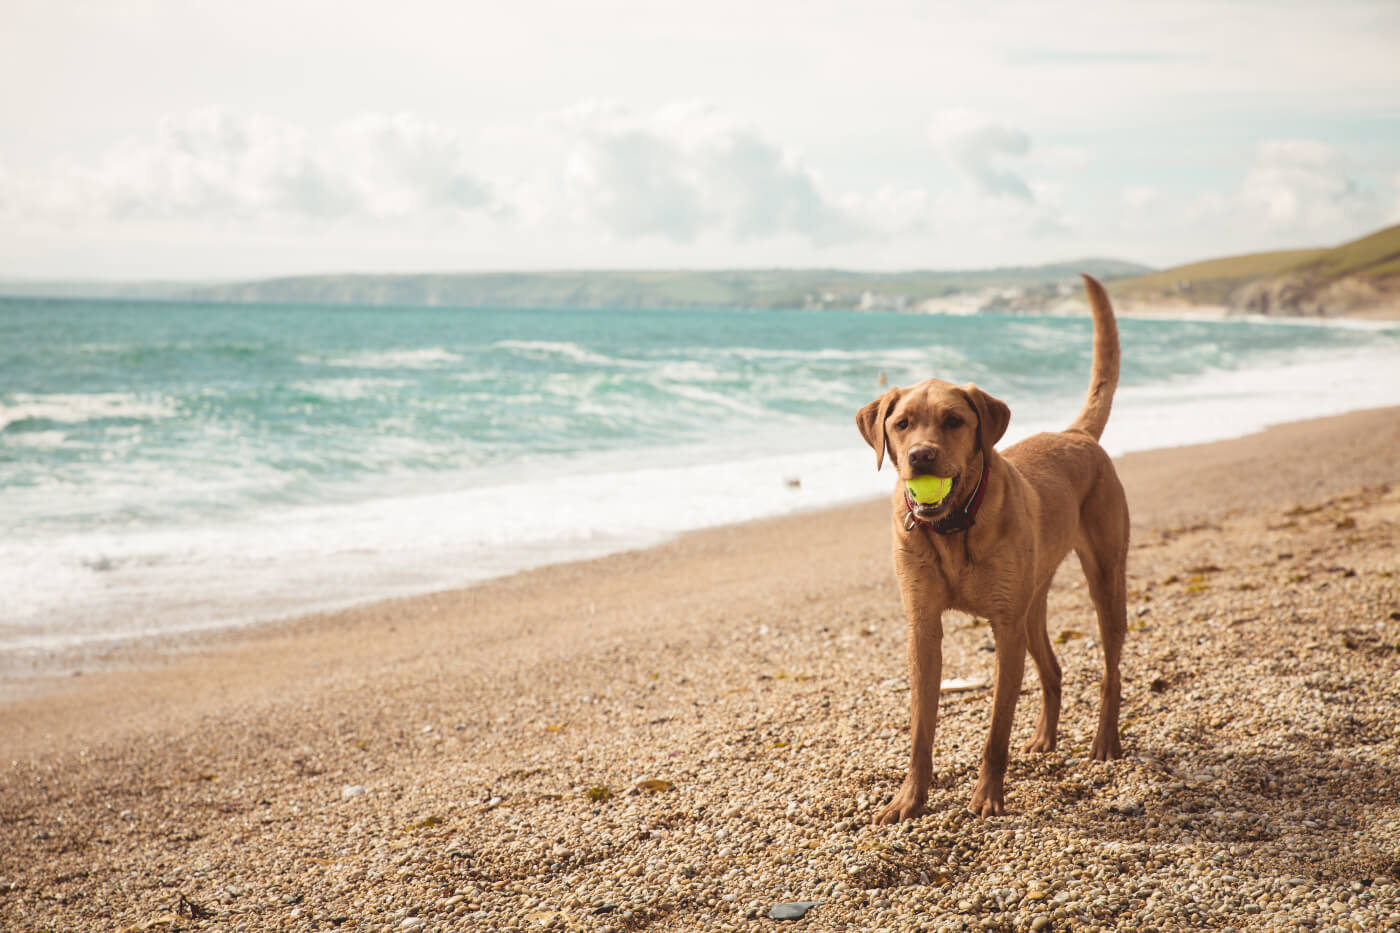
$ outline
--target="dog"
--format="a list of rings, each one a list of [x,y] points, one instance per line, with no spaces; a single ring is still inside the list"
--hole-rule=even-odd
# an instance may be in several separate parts
[[[1120,349],[1114,311],[1101,283],[1086,275],[1084,280],[1095,326],[1090,384],[1083,408],[1065,432],[1036,434],[999,453],[995,448],[1010,422],[1009,406],[976,386],[930,379],[909,388],[892,388],[857,412],[857,427],[876,453],[877,470],[887,452],[900,477],[892,497],[894,566],[908,624],[911,707],[911,753],[906,778],[889,803],[874,816],[874,823],[887,824],[918,817],[926,809],[942,674],[942,615],[953,608],[988,619],[994,636],[996,668],[992,719],[969,808],[981,818],[1002,814],[1009,739],[1028,649],[1035,663],[1043,692],[1039,724],[1025,752],[1047,752],[1055,749],[1061,701],[1061,673],[1046,630],[1047,593],[1059,565],[1071,549],[1078,555],[1096,611],[1105,662],[1097,730],[1090,754],[1095,761],[1122,757],[1118,725],[1121,692],[1120,659],[1126,632],[1126,565],[1130,517],[1124,491],[1110,457],[1098,443],[1108,418],[1119,375]],[[937,503],[920,502],[905,484],[920,477],[951,478],[951,487]]]

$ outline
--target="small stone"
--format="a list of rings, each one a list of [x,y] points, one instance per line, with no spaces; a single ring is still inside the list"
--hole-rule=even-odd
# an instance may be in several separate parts
[[[798,920],[803,918],[810,909],[822,903],[815,901],[800,901],[775,904],[771,909],[769,915],[771,919],[780,920]]]
[[[1106,808],[1111,811],[1130,816],[1142,814],[1145,810],[1143,802],[1136,798],[1124,796],[1111,801]]]
[[[1050,917],[1043,915],[1039,915],[1033,919],[1030,926],[1030,930],[1034,933],[1044,930],[1050,926],[1051,922]]]
[[[360,785],[348,785],[342,788],[342,799],[350,799],[365,795],[368,791],[367,787]]]
[[[402,929],[411,931],[420,929],[425,925],[425,921],[415,916],[408,916],[401,921],[400,926]]]

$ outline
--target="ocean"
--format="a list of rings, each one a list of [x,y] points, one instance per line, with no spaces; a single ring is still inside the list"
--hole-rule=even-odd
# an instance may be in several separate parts
[[[721,310],[562,310],[244,306],[115,301],[0,299],[0,590],[0,651],[14,660],[110,641],[239,625],[393,596],[459,586],[545,563],[585,558],[659,542],[682,531],[886,495],[894,480],[854,429],[854,411],[889,385],[906,385],[930,376],[976,383],[1009,403],[1013,417],[1006,441],[1067,425],[1082,404],[1089,372],[1091,329],[1088,317]],[[1400,403],[1400,325],[1258,320],[1122,319],[1123,375],[1104,443],[1114,453],[1239,436],[1273,423]]]

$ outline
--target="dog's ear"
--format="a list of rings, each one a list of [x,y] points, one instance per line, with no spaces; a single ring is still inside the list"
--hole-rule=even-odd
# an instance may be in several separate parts
[[[892,387],[884,395],[861,408],[856,415],[857,426],[865,440],[875,450],[877,457],[877,470],[881,468],[887,447],[885,425],[890,409],[900,398],[900,388]],[[894,453],[890,450],[891,462],[898,463]]]
[[[970,383],[959,388],[977,413],[979,442],[984,456],[989,456],[995,445],[1003,436],[1008,426],[1010,418],[1010,408],[1002,401],[990,395],[974,384]]]

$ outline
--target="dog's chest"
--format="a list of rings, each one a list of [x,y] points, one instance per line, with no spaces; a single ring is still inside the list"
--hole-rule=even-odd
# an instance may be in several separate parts
[[[1015,611],[1025,598],[1025,585],[1032,568],[1022,562],[1023,556],[972,539],[966,534],[941,536],[918,529],[919,539],[905,545],[916,560],[912,562],[914,571],[941,590],[946,607],[989,618],[999,618]],[[1018,574],[1012,569],[1018,566],[1023,570]]]

